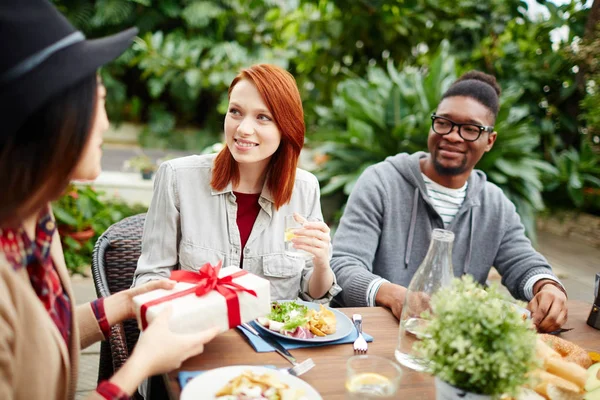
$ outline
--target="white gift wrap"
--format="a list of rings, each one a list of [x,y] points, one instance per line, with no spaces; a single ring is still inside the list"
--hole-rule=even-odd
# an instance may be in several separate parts
[[[227,304],[224,296],[214,290],[203,296],[199,297],[193,293],[149,307],[146,313],[146,319],[149,325],[168,305],[172,306],[172,313],[169,325],[172,331],[178,333],[195,333],[217,325],[222,333],[230,329],[229,324]],[[268,280],[259,277],[250,273],[233,279],[233,282],[256,292],[257,297],[243,291],[235,291],[238,297],[242,324],[269,314],[271,309],[270,298],[270,284]],[[137,320],[141,331],[142,329],[141,308],[144,303],[167,296],[173,293],[188,289],[197,285],[183,282],[178,282],[172,290],[159,289],[134,297],[133,301],[135,305]],[[225,267],[219,273],[220,278],[241,271],[239,267]]]

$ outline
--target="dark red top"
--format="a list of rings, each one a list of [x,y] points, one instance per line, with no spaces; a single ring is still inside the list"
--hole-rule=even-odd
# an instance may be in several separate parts
[[[238,208],[237,211],[237,223],[240,236],[242,253],[241,266],[243,266],[243,250],[247,242],[261,207],[258,202],[261,193],[253,194],[240,193],[234,191],[237,201]]]

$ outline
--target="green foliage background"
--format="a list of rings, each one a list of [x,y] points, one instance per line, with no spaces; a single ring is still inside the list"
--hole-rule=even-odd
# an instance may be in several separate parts
[[[498,125],[499,141],[480,166],[492,181],[501,186],[516,205],[531,236],[534,231],[534,214],[546,206],[574,208],[600,214],[599,152],[600,116],[599,29],[590,29],[590,1],[575,0],[559,6],[544,0],[537,1],[547,12],[544,18],[531,17],[525,1],[511,0],[249,0],[53,0],[62,12],[90,37],[106,35],[136,24],[141,32],[130,50],[102,71],[108,91],[108,107],[111,120],[142,122],[146,127],[140,142],[149,145],[169,143],[181,148],[201,149],[219,140],[228,85],[239,69],[257,62],[271,62],[285,67],[295,75],[303,98],[308,129],[306,146],[317,149],[316,171],[323,184],[323,194],[334,197],[336,206],[341,209],[357,175],[367,166],[397,152],[424,149],[430,114],[444,89],[455,77],[472,68],[495,74],[504,90],[503,105]],[[567,31],[563,41],[551,40],[560,29]]]
[[[60,234],[67,267],[71,273],[84,273],[84,267],[90,264],[94,245],[101,234],[113,224],[126,217],[146,212],[147,208],[141,205],[131,205],[118,198],[107,200],[103,191],[97,191],[94,187],[87,185],[76,186],[70,184],[64,195],[52,204],[52,209],[57,222],[58,228]],[[80,232],[91,228],[95,232],[91,240],[81,243],[69,236],[66,232]]]

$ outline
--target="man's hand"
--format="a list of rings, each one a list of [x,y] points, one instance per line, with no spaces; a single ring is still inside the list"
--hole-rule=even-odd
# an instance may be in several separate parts
[[[401,316],[403,304],[405,297],[406,291],[407,289],[405,287],[387,282],[385,282],[380,286],[376,296],[375,301],[376,305],[386,307],[391,310],[395,317],[399,320]]]
[[[544,284],[545,282],[540,283],[541,288],[537,290],[534,286],[535,297],[528,304],[527,309],[531,311],[531,317],[534,324],[540,332],[552,332],[558,330],[567,320],[567,298],[564,292],[552,284]]]

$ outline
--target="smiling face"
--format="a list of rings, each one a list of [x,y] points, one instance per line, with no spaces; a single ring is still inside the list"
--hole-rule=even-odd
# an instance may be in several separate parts
[[[101,165],[103,134],[109,127],[109,122],[105,107],[106,89],[102,83],[98,81],[95,111],[91,127],[91,132],[78,162],[73,171],[71,178],[75,180],[93,180],[97,178],[101,171]]]
[[[430,128],[428,139],[428,147],[431,157],[433,172],[440,177],[462,177],[466,180],[485,152],[491,149],[496,139],[496,132],[491,133],[483,132],[477,140],[473,142],[466,141],[459,136],[457,126],[449,134],[442,136],[436,133]],[[473,98],[464,96],[454,96],[443,99],[437,108],[436,115],[448,118],[456,123],[470,123],[479,125],[490,126],[494,125],[494,119],[490,110],[482,104]],[[428,175],[427,170],[423,171]]]
[[[266,168],[271,158],[278,148],[281,141],[281,134],[272,114],[267,107],[255,85],[250,80],[242,79],[233,87],[230,94],[228,110],[225,119],[224,128],[227,147],[238,164],[252,164],[259,167]]]

